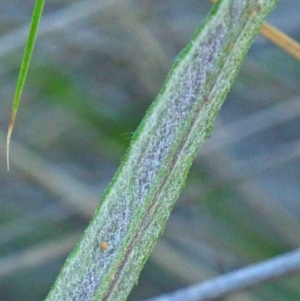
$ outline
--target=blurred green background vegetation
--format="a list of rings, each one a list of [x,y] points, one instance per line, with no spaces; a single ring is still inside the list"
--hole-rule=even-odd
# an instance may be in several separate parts
[[[1,100],[0,187],[0,300],[18,301],[31,300],[43,300],[55,280],[66,257],[83,233],[106,187],[120,163],[134,132],[159,90],[174,59],[211,8],[210,2],[192,0],[90,1],[56,0],[46,2],[45,8],[11,143],[11,172],[6,172],[5,137],[15,88],[34,1],[14,0],[0,2],[0,94]],[[186,186],[173,212],[163,237],[159,240],[129,300],[140,300],[195,283],[298,247],[300,242],[300,184],[300,106],[299,63],[259,35],[249,52],[238,77],[219,115],[210,139],[204,145],[192,167]],[[299,277],[295,276],[230,296],[223,300],[292,300],[300,300]],[[300,1],[282,0],[269,18],[269,22],[300,41]]]

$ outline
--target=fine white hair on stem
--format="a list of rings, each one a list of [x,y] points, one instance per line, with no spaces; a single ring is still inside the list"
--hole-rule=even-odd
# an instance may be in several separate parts
[[[130,148],[113,180],[100,203],[97,211],[82,240],[68,258],[53,288],[47,297],[46,301],[125,301],[137,278],[156,241],[162,233],[171,211],[184,185],[189,168],[201,145],[209,135],[216,116],[233,82],[245,55],[266,16],[274,6],[277,0],[224,0],[218,2],[206,20],[195,33],[191,41],[175,62],[161,91],[149,110],[134,136]],[[109,247],[104,253],[99,246],[100,241],[106,242]]]
[[[181,289],[171,293],[145,300],[146,301],[200,301],[213,300],[241,290],[249,288],[264,282],[272,281],[280,277],[293,274],[300,271],[300,248],[271,259],[243,268],[209,280],[205,282]]]

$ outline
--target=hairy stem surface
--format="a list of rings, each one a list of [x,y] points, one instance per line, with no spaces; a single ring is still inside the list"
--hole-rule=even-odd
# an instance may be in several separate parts
[[[166,222],[184,184],[189,168],[201,145],[210,132],[216,116],[232,84],[244,57],[253,39],[258,32],[265,18],[275,4],[277,0],[223,0],[214,6],[209,16],[194,35],[191,41],[176,60],[159,95],[150,108],[134,136],[128,153],[101,201],[94,218],[85,233],[81,241],[68,258],[54,286],[46,300],[82,301],[103,300],[118,301],[125,300],[138,278],[139,274],[151,251],[155,242],[162,233]]]

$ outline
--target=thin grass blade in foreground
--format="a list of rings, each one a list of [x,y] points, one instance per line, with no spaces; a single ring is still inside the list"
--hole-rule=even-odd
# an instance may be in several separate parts
[[[210,134],[214,120],[235,77],[246,53],[253,39],[258,32],[265,18],[276,3],[276,0],[224,0],[217,3],[208,17],[195,34],[189,44],[180,55],[171,70],[164,86],[149,110],[133,138],[129,151],[100,203],[99,207],[82,240],[68,258],[54,286],[45,300],[50,301],[89,301],[93,300],[118,301],[125,300],[138,278],[139,274],[151,251],[155,242],[162,233],[166,222],[183,186],[191,164],[205,138]]]
[[[36,0],[34,10],[32,16],[30,28],[28,38],[26,44],[20,71],[14,98],[11,115],[8,128],[6,146],[7,168],[9,172],[9,152],[11,135],[13,130],[14,124],[20,101],[27,74],[32,54],[35,42],[37,32],[41,17],[44,5],[45,0]]]
[[[202,283],[193,285],[186,288],[180,289],[174,292],[145,300],[146,301],[202,301],[215,300],[244,289],[248,289],[261,283],[273,281],[283,276],[292,276],[300,271],[300,249],[297,249],[271,259],[258,263],[249,266],[211,279]]]

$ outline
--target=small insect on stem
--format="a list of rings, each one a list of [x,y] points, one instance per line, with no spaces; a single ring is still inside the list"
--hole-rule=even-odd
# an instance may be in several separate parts
[[[206,96],[203,100],[203,104],[208,104],[209,100]]]
[[[102,240],[99,244],[99,248],[102,250],[108,250],[109,246],[107,242],[103,241]]]

